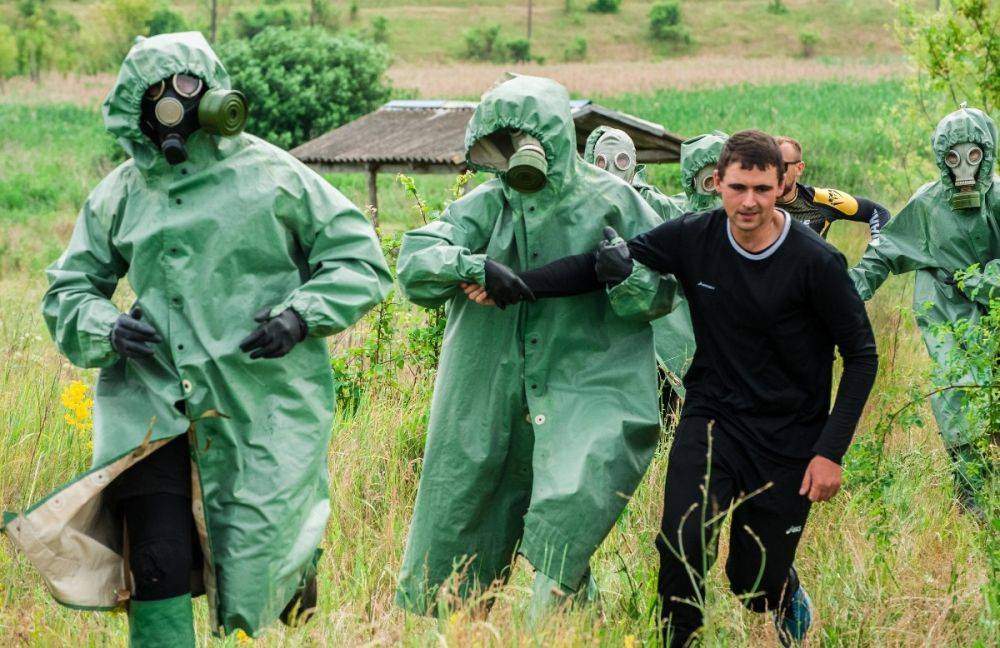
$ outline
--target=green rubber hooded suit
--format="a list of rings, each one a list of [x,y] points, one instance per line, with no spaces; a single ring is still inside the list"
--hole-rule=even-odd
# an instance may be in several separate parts
[[[916,272],[913,304],[918,324],[931,357],[938,363],[945,363],[954,341],[947,337],[939,338],[933,330],[935,325],[962,320],[976,322],[988,303],[988,291],[980,291],[982,303],[977,303],[949,281],[957,270],[964,270],[976,263],[990,271],[987,276],[997,277],[996,268],[1000,254],[1000,186],[994,173],[997,148],[997,127],[992,119],[979,110],[963,108],[945,117],[937,126],[932,137],[932,147],[941,175],[939,179],[920,188],[898,215],[887,224],[877,241],[870,243],[862,259],[850,272],[862,299],[868,300],[889,275]],[[953,145],[968,142],[979,144],[984,155],[976,177],[981,206],[969,209],[955,209],[950,205],[956,189],[943,157]],[[970,441],[971,428],[962,411],[962,393],[956,389],[932,396],[932,408],[946,446],[950,448]]]
[[[681,145],[680,166],[683,192],[672,196],[666,196],[643,178],[642,168],[638,168],[631,184],[665,222],[687,213],[712,209],[719,206],[721,202],[718,196],[698,193],[695,188],[695,176],[706,165],[716,165],[728,136],[716,131],[686,140]],[[673,390],[683,397],[684,391],[682,380],[693,358],[696,346],[688,304],[679,292],[674,299],[673,310],[667,315],[653,322],[655,345],[658,359],[667,372],[667,377]],[[594,163],[594,145],[608,128],[603,126],[595,129],[588,138],[584,156],[587,162]]]
[[[586,575],[590,557],[616,521],[650,461],[658,436],[655,360],[650,325],[617,317],[602,292],[520,304],[501,309],[477,305],[465,297],[458,282],[485,284],[484,263],[487,257],[521,272],[563,257],[596,249],[607,224],[628,235],[646,231],[659,222],[655,214],[625,182],[582,161],[576,151],[574,124],[565,88],[547,79],[517,76],[485,94],[466,130],[466,150],[470,168],[499,174],[450,206],[439,220],[404,235],[398,262],[400,286],[409,299],[424,307],[447,305],[448,319],[433,398],[422,474],[399,581],[398,604],[418,612],[433,612],[436,589],[456,570],[463,577],[457,591],[463,597],[506,577],[516,550],[539,571],[573,592]],[[548,165],[547,183],[536,193],[518,193],[507,184],[504,160],[485,155],[484,139],[507,129],[523,130],[541,142]]]
[[[18,516],[6,515],[5,531],[40,571],[57,601],[90,609],[115,608],[128,589],[121,527],[103,506],[101,492],[112,479],[177,435],[189,434],[193,473],[193,512],[206,560],[196,576],[208,595],[211,628],[228,633],[239,628],[251,634],[276,619],[314,563],[329,511],[326,449],[332,426],[334,395],[325,337],[347,328],[389,292],[392,280],[372,228],[360,212],[325,181],[282,150],[246,133],[224,139],[197,130],[187,142],[189,160],[172,167],[139,128],[140,101],[148,85],[181,71],[200,76],[210,88],[230,88],[230,78],[201,34],[193,32],[142,39],[130,51],[103,108],[106,127],[131,157],[102,180],[84,204],[66,252],[48,268],[49,287],[43,302],[44,318],[61,351],[77,366],[101,369],[94,400],[94,455],[91,470]],[[144,317],[165,339],[150,359],[125,360],[114,351],[108,337],[119,311],[110,298],[126,276]],[[309,336],[280,359],[250,360],[237,344],[257,326],[253,313],[268,305],[274,315],[292,306],[308,325]],[[182,400],[190,420],[174,404]]]

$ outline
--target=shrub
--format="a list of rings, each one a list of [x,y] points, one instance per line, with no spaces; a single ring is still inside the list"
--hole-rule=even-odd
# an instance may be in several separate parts
[[[286,5],[279,4],[259,7],[254,11],[236,11],[232,21],[233,36],[238,39],[247,39],[252,38],[269,27],[295,28],[303,24],[303,18]]]
[[[652,4],[649,14],[649,24],[651,36],[656,40],[670,42],[678,44],[687,44],[691,42],[690,32],[681,24],[681,13],[679,3],[675,0],[666,0]]]
[[[621,0],[594,0],[591,4],[587,6],[587,11],[593,13],[617,13],[621,4]]]
[[[161,34],[187,31],[188,27],[183,17],[179,14],[170,9],[167,5],[159,5],[150,16],[147,22],[147,29],[149,37]]]
[[[510,60],[516,62],[527,62],[531,60],[530,43],[527,39],[521,38],[515,38],[504,43],[504,48]]]
[[[388,21],[386,17],[381,15],[377,15],[372,18],[371,25],[371,38],[374,42],[383,44],[388,42]]]
[[[803,31],[799,33],[799,38],[802,49],[802,56],[806,58],[812,57],[815,53],[816,46],[819,42],[819,36],[813,32],[807,31]]]
[[[770,0],[767,9],[768,12],[777,15],[788,14],[788,8],[784,4],[783,0]]]
[[[499,43],[500,31],[500,26],[496,24],[489,24],[467,30],[463,34],[465,45],[464,58],[473,60],[488,61],[496,59],[500,51]]]
[[[569,47],[564,50],[564,60],[572,62],[573,61],[582,61],[586,59],[588,46],[587,40],[582,36],[577,36]]]
[[[233,78],[233,86],[246,94],[250,105],[247,130],[285,148],[291,148],[370,111],[388,99],[390,92],[383,78],[389,59],[386,48],[346,35],[332,34],[319,28],[289,29],[271,26],[251,39],[230,41],[219,48],[219,54]]]
[[[10,27],[4,24],[0,24],[0,82],[14,75],[17,71],[17,42],[13,32]]]

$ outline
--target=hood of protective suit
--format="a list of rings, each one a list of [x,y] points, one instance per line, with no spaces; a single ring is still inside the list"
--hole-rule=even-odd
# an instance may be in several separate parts
[[[512,191],[506,179],[507,158],[490,144],[490,136],[506,130],[521,130],[538,140],[544,150],[548,167],[546,184],[542,191],[558,191],[565,186],[575,174],[579,158],[576,148],[576,136],[568,93],[563,86],[549,79],[520,75],[516,75],[494,87],[483,95],[467,127],[465,139],[466,157],[469,168],[497,174],[504,184],[505,191]]]
[[[137,39],[122,63],[116,83],[104,101],[102,108],[105,126],[140,169],[146,170],[161,163],[166,166],[166,161],[159,149],[140,129],[141,101],[147,88],[158,81],[177,73],[188,73],[201,78],[209,89],[231,89],[230,77],[201,32],[184,32]],[[188,148],[192,150],[212,144],[217,138],[199,130],[192,135]]]
[[[983,151],[983,158],[977,173],[976,190],[983,196],[992,184],[996,157],[996,147],[998,139],[997,126],[993,119],[978,109],[963,107],[943,118],[936,127],[932,136],[932,147],[937,165],[941,174],[941,181],[949,199],[955,192],[954,181],[944,159],[947,152],[954,145],[967,142],[978,144]]]
[[[704,134],[688,139],[682,143],[680,161],[682,186],[688,199],[688,211],[700,211],[714,207],[719,203],[719,197],[696,193],[694,182],[696,174],[707,164],[717,164],[723,147],[728,139],[728,135],[720,131],[713,131],[712,133]]]
[[[585,148],[583,157],[586,162],[590,164],[594,164],[595,158],[595,148],[597,143],[604,134],[610,130],[618,130],[607,126],[598,126],[589,134],[585,144]]]

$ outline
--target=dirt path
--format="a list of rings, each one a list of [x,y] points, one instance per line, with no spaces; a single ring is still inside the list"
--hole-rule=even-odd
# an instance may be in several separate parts
[[[871,81],[907,73],[908,67],[904,61],[876,63],[850,62],[825,63],[815,60],[784,58],[762,59],[745,59],[730,57],[699,56],[652,62],[625,63],[621,62],[505,65],[485,64],[398,65],[389,69],[389,76],[395,88],[414,89],[422,98],[478,97],[507,71],[551,77],[566,85],[571,92],[582,95],[605,96],[626,93],[644,93],[666,88],[685,89],[700,87],[716,87],[743,83],[762,84],[805,81],[844,80]]]

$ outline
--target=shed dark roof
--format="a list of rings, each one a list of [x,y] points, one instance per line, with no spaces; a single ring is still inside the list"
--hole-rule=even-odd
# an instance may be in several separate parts
[[[435,172],[458,172],[465,169],[464,137],[467,124],[477,104],[473,102],[419,101],[393,101],[372,112],[293,149],[290,153],[303,162],[330,171],[348,171],[374,167]],[[588,100],[574,100],[572,104],[579,149],[581,153],[588,134],[599,125],[612,126],[626,131],[636,143],[638,162],[675,162],[679,160],[681,138],[667,131],[660,125],[594,104]]]

